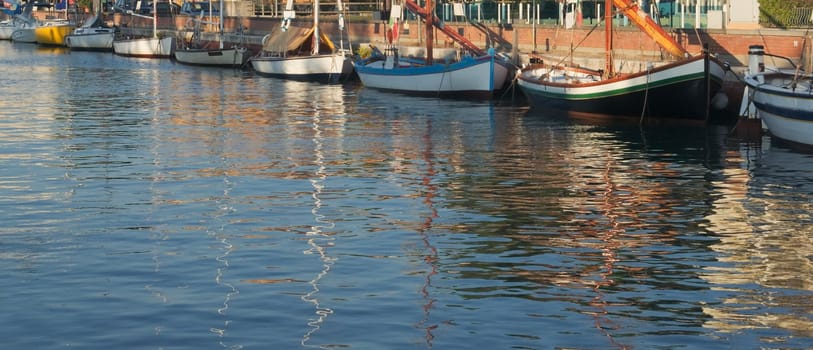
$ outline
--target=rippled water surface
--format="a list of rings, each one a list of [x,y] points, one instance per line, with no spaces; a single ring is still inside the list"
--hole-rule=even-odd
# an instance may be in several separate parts
[[[330,86],[253,76],[252,72],[183,66],[168,60],[143,60],[0,41],[0,191],[1,347],[11,349],[291,349],[312,347],[366,349],[686,349],[813,349],[813,157],[772,145],[768,137],[746,142],[724,127],[647,127],[591,124],[556,117],[509,102],[485,103],[410,97],[377,92],[354,85]]]

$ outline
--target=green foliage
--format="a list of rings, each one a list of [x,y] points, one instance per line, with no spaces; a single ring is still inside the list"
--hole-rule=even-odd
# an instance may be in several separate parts
[[[759,0],[760,12],[760,22],[763,26],[770,27],[785,28],[810,24],[810,11],[813,6],[813,0]]]
[[[81,9],[85,8],[92,9],[92,0],[76,0],[76,4],[77,8]]]

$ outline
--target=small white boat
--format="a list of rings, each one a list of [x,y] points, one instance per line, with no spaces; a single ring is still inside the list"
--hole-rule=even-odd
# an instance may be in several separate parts
[[[36,25],[25,24],[15,29],[11,36],[12,41],[16,42],[27,43],[37,43],[36,39],[35,32]]]
[[[101,5],[99,0],[95,0],[93,5],[96,10],[95,15],[87,19],[84,23],[65,38],[65,45],[74,50],[84,50],[107,51],[111,51],[116,32],[115,28],[105,25],[100,11]]]
[[[5,20],[1,22],[0,23],[0,40],[11,40],[11,36],[13,32],[16,28],[14,24],[13,20]]]
[[[40,23],[32,15],[33,5],[34,7],[34,1],[30,1],[26,3],[21,14],[13,16],[12,27],[10,35],[10,39],[15,42],[36,43],[36,38],[34,34],[34,28]]]
[[[747,88],[747,102],[753,105],[756,111],[756,117],[761,119],[770,135],[781,142],[806,149],[813,150],[813,74],[803,73],[798,69],[765,69],[763,57],[765,53],[762,45],[752,45],[749,51],[749,68],[744,78]]]
[[[320,31],[319,24],[319,0],[314,0],[313,11],[313,25],[309,27],[290,26],[290,20],[294,17],[293,0],[288,0],[282,25],[279,29],[263,38],[263,47],[257,56],[250,58],[251,65],[256,72],[261,75],[296,80],[309,80],[330,83],[337,83],[348,77],[352,72],[353,68],[348,51],[341,47],[337,49],[329,38]],[[336,1],[339,14],[339,30],[341,36],[344,31],[343,9],[341,1]]]
[[[212,47],[200,46],[200,43],[195,43],[196,39],[200,39],[200,28],[201,24],[216,24],[214,23],[202,21],[201,17],[190,20],[194,23],[193,44],[200,47],[192,47],[188,44],[186,48],[176,49],[174,54],[176,60],[180,63],[192,65],[232,67],[241,67],[247,62],[249,55],[248,51],[245,47],[239,46],[226,47],[223,39],[224,33],[223,1],[219,1],[220,6],[219,13],[219,22],[216,23],[219,28],[217,47]]]
[[[152,17],[144,16],[129,11],[126,13],[135,16],[153,19],[153,36],[145,38],[132,38],[113,41],[113,52],[117,55],[131,57],[154,58],[169,58],[173,57],[176,45],[175,37],[171,36],[159,35],[157,31],[157,15],[156,1],[153,2],[153,13]]]

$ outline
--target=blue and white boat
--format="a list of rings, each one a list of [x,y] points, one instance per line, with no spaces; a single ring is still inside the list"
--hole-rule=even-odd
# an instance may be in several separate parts
[[[498,62],[499,58],[492,54],[477,57],[465,56],[452,63],[433,62],[429,64],[399,58],[396,48],[386,50],[386,55],[376,54],[363,61],[354,62],[356,72],[364,86],[389,91],[419,95],[428,95],[442,97],[458,97],[462,96],[491,98],[496,91],[503,89],[508,78],[510,69],[508,65]]]
[[[383,52],[371,47],[369,57],[354,62],[355,71],[364,86],[382,90],[418,95],[445,97],[494,97],[495,93],[503,89],[514,67],[492,52],[484,52],[449,29],[442,26],[437,27],[471,53],[452,60],[433,60],[432,34],[434,23],[440,23],[429,10],[419,8],[412,0],[405,0],[408,9],[426,20],[427,45],[424,57],[420,59],[408,59],[399,55],[399,49],[392,44],[393,36],[397,38],[398,29],[397,24],[400,14],[400,8],[393,7],[390,23],[395,23],[394,28],[388,30],[389,45]],[[426,8],[431,8],[431,1],[427,1]]]
[[[781,142],[807,149],[813,149],[813,74],[802,72],[799,68],[783,69],[765,69],[763,58],[764,50],[761,45],[750,46],[749,55],[749,68],[744,78],[748,90],[747,94],[748,102],[753,105],[757,118],[761,119],[770,135]]]

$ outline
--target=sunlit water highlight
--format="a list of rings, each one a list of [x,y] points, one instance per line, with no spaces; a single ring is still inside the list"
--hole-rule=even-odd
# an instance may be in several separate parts
[[[506,102],[488,103],[408,97],[377,92],[353,85],[330,86],[257,77],[248,72],[182,66],[167,60],[145,60],[0,42],[0,166],[0,266],[4,270],[0,345],[10,349],[180,349],[282,349],[305,348],[402,349],[700,348],[705,349],[813,349],[813,157],[769,144],[739,140],[725,128],[649,127],[579,123]]]

